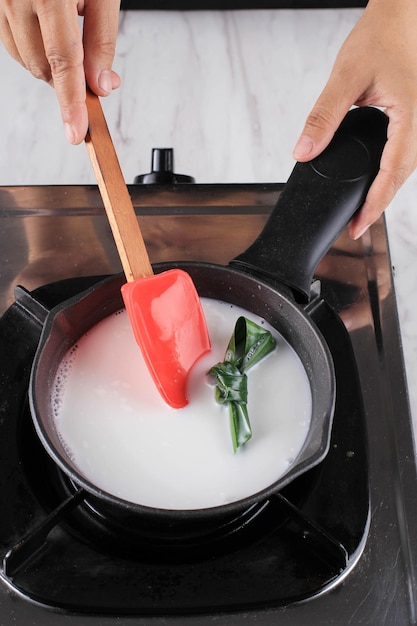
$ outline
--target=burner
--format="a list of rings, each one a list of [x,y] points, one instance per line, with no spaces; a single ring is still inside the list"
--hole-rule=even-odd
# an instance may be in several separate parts
[[[27,390],[31,364],[42,328],[34,315],[17,300],[0,320],[0,367],[2,419],[0,423],[0,440],[10,442],[1,449],[0,501],[9,503],[0,520],[0,552],[4,555],[1,576],[23,595],[52,608],[62,608],[76,612],[147,615],[210,612],[280,606],[314,596],[338,581],[357,562],[367,537],[370,505],[368,480],[367,437],[360,390],[349,336],[337,315],[322,301],[312,315],[332,350],[337,378],[336,409],[330,451],[321,465],[299,478],[280,493],[224,522],[221,527],[184,525],[177,528],[154,525],[109,509],[63,476],[43,448],[34,430],[27,402]],[[98,277],[58,282],[38,289],[32,295],[41,307],[50,308],[98,281]]]
[[[39,500],[49,511],[59,507],[60,503],[74,499],[74,506],[63,521],[67,530],[73,535],[101,551],[111,552],[117,556],[144,560],[148,562],[166,561],[175,562],[196,562],[202,558],[228,554],[258,541],[259,537],[276,531],[293,517],[303,518],[300,510],[320,474],[320,470],[316,467],[274,497],[256,503],[219,521],[187,519],[178,520],[175,525],[155,517],[143,519],[141,515],[102,500],[79,488],[67,475],[46,456],[29,419],[25,415],[24,442],[22,454],[27,476]],[[341,562],[341,568],[346,565],[345,551],[342,546],[336,556]],[[310,520],[304,518],[301,523],[306,527],[310,527]]]

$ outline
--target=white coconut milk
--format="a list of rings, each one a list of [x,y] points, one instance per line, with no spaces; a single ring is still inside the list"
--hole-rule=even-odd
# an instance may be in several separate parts
[[[221,505],[241,499],[266,487],[285,473],[304,443],[311,419],[311,395],[308,379],[299,357],[282,337],[262,320],[243,309],[203,297],[202,302],[212,343],[212,351],[198,362],[191,374],[188,387],[189,404],[182,409],[173,409],[162,400],[152,381],[133,336],[127,314],[123,310],[106,318],[89,331],[65,357],[58,372],[52,402],[56,426],[61,439],[70,450],[80,473],[92,483],[111,494],[128,501],[148,506],[169,509],[197,509]],[[248,372],[248,409],[253,431],[253,438],[234,455],[232,447],[227,407],[215,403],[213,382],[205,375],[212,365],[222,360],[236,321],[241,314],[270,329],[277,340],[277,349]]]

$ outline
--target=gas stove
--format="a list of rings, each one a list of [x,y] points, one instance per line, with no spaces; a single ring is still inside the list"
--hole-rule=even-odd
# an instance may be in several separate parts
[[[97,188],[93,186],[0,187],[0,442],[0,559],[0,625],[49,624],[228,624],[416,624],[417,540],[413,530],[417,522],[417,472],[385,222],[381,218],[358,243],[343,233],[317,268],[310,313],[332,351],[337,380],[336,409],[330,449],[324,461],[281,492],[219,528],[209,526],[196,538],[192,531],[159,535],[139,522],[121,526],[94,514],[80,491],[75,491],[43,449],[33,429],[27,402],[28,377],[42,326],[36,311],[48,309],[121,269]],[[278,184],[201,185],[170,180],[165,184],[136,184],[129,187],[152,261],[205,261],[226,264],[258,236],[284,185]]]

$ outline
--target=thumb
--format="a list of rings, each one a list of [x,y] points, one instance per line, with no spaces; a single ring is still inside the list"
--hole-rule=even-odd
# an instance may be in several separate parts
[[[344,106],[340,106],[337,100],[333,100],[324,93],[322,95],[316,103],[307,118],[303,129],[293,151],[293,156],[295,160],[303,162],[311,160],[321,153],[327,146],[330,142],[333,136],[350,107],[348,105]]]
[[[119,0],[101,0],[97,2],[90,1],[85,3],[83,39],[84,49],[84,66],[87,82],[90,87],[97,95],[104,96],[109,95],[111,91],[120,86],[120,78],[112,69],[115,51],[118,28]]]

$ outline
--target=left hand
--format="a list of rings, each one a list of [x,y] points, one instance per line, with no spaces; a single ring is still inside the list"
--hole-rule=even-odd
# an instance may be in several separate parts
[[[364,106],[371,105],[384,108],[389,118],[388,139],[381,159],[380,170],[368,193],[364,204],[352,220],[348,230],[352,238],[357,239],[376,221],[391,201],[400,187],[417,166],[417,0],[369,0],[367,7],[341,48],[328,81],[307,119],[304,128],[293,152],[294,158],[299,161],[309,161],[322,152],[329,143],[342,120],[352,105]]]
[[[84,140],[88,126],[88,117],[86,105],[86,81],[91,89],[99,96],[105,96],[120,85],[120,78],[112,69],[118,26],[120,0],[0,0],[0,38],[9,54],[36,77],[46,81],[54,87],[68,141],[73,144],[79,144]],[[84,16],[82,34],[77,20],[80,15]]]

